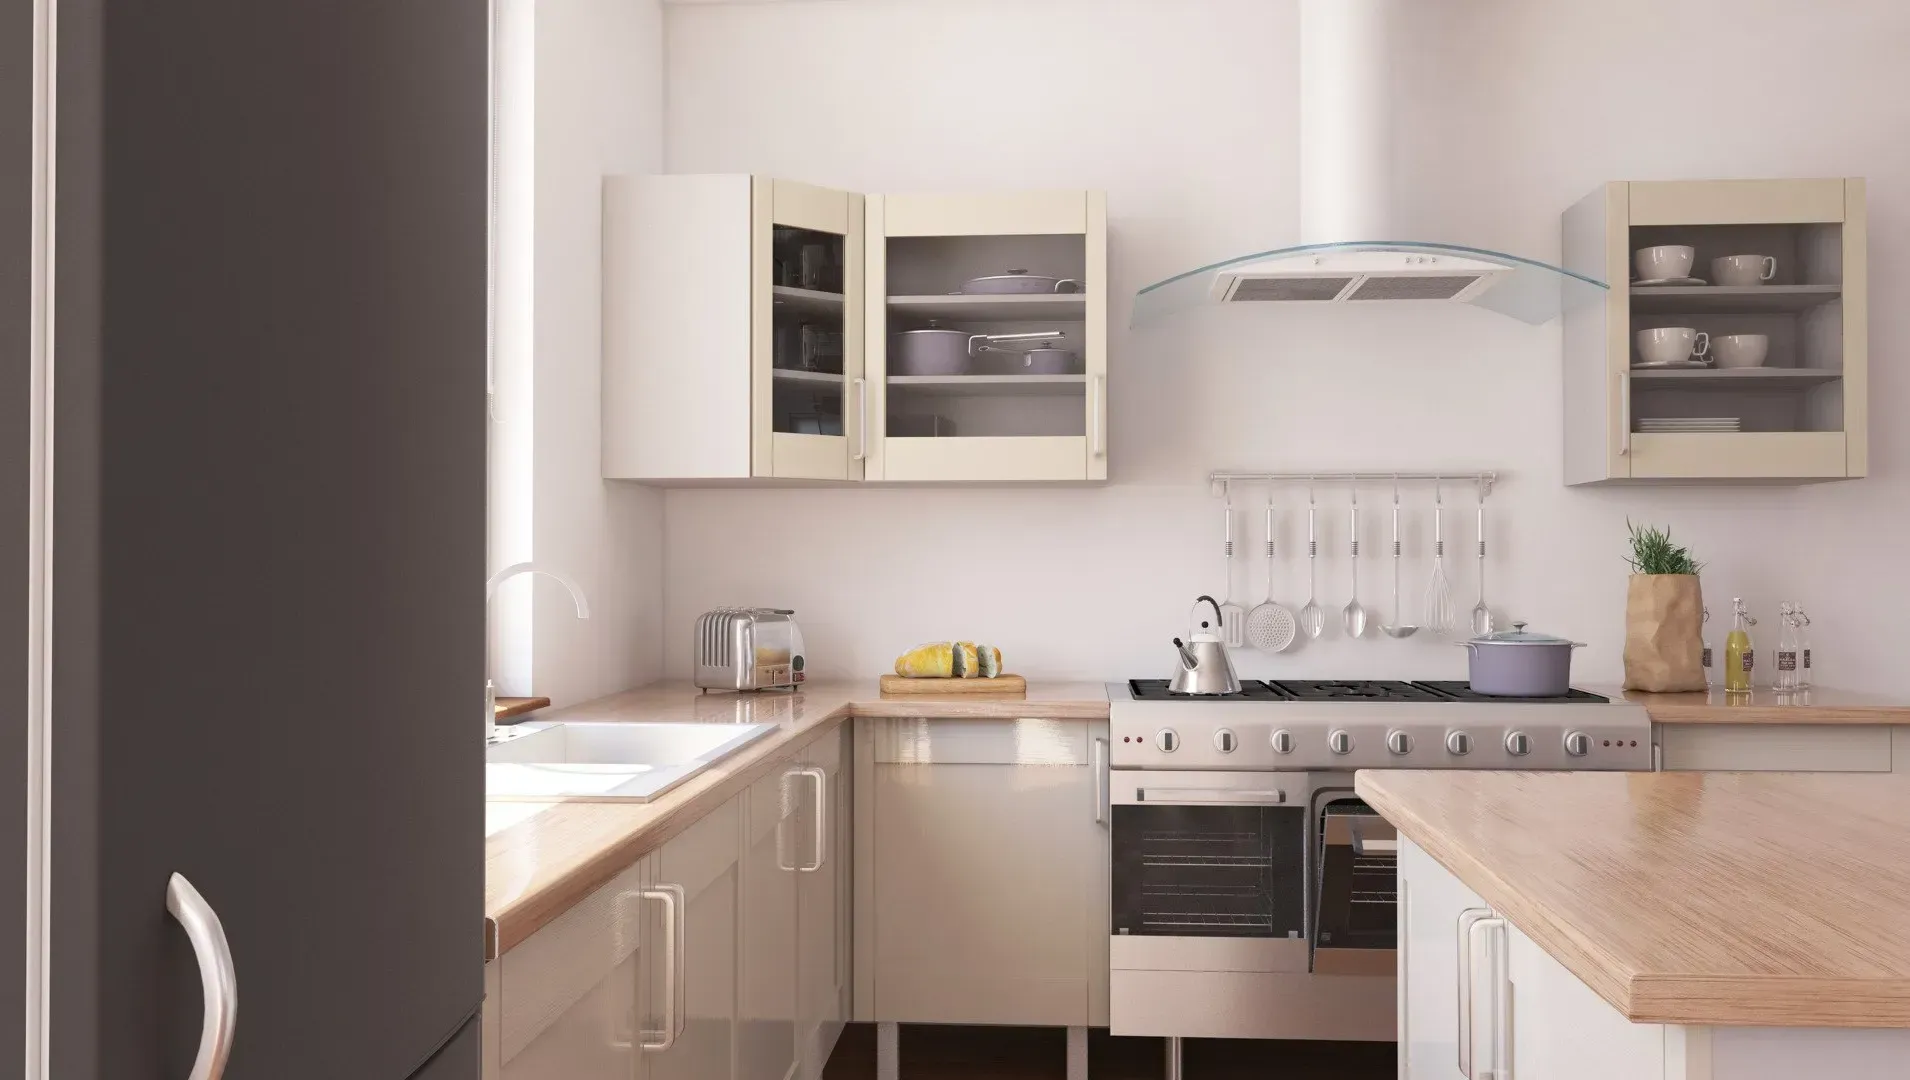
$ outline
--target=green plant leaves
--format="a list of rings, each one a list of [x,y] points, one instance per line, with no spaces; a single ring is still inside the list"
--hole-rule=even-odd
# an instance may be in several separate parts
[[[1686,547],[1673,544],[1669,529],[1655,526],[1636,526],[1627,519],[1631,549],[1627,561],[1636,573],[1652,575],[1678,574],[1697,575],[1704,564],[1695,561]]]

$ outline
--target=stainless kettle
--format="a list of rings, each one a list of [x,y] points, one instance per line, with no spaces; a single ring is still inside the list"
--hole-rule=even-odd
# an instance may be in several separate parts
[[[1239,693],[1241,686],[1218,632],[1221,627],[1221,616],[1219,604],[1210,596],[1203,595],[1196,600],[1213,608],[1213,622],[1198,618],[1189,642],[1173,639],[1179,655],[1179,667],[1172,678],[1169,689],[1171,693],[1212,696]]]

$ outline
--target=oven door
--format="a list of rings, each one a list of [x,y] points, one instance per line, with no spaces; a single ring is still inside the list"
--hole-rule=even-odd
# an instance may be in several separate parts
[[[1397,917],[1397,840],[1395,828],[1363,802],[1353,798],[1330,801],[1321,809],[1315,894],[1313,970],[1320,974],[1393,975],[1396,969]]]
[[[1110,776],[1113,858],[1109,1028],[1116,1035],[1390,1041],[1395,1037],[1394,980],[1360,975],[1315,974],[1310,968],[1310,833],[1318,827],[1316,795],[1325,787],[1344,787],[1345,777],[1299,772],[1182,772],[1113,769]]]

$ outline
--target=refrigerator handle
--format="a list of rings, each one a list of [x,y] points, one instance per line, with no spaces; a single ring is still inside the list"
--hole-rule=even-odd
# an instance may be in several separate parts
[[[183,874],[173,873],[167,888],[167,909],[183,927],[195,953],[203,985],[204,1017],[200,1041],[188,1080],[218,1080],[223,1075],[230,1055],[236,1024],[236,974],[229,944],[216,912]]]

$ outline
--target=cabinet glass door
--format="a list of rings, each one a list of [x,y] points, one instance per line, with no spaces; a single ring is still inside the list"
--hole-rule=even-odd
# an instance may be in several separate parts
[[[871,475],[888,480],[1062,480],[1105,478],[1105,234],[1103,202],[1091,192],[966,197],[889,196],[873,202],[870,212],[868,331],[873,418],[883,435],[872,448]]]
[[[850,446],[863,438],[860,424],[862,268],[863,258],[861,197],[791,182],[756,181],[757,229],[756,373],[754,469],[755,475],[811,479],[860,479],[860,452]]]

